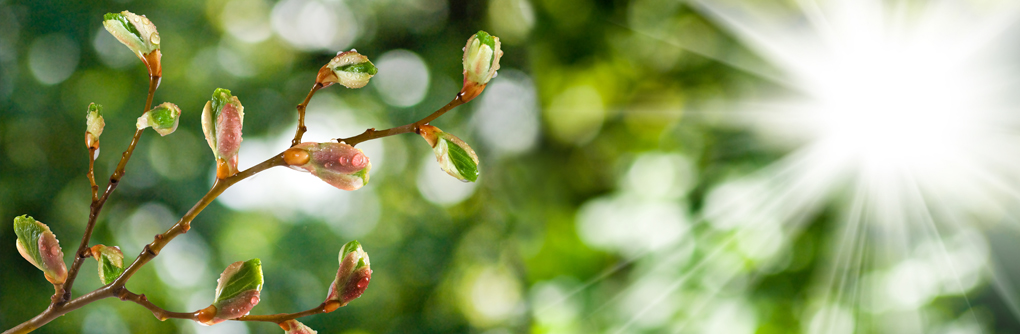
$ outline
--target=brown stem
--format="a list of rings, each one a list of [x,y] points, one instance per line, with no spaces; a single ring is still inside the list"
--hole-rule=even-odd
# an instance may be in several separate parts
[[[268,322],[273,322],[278,324],[288,320],[294,319],[311,315],[323,313],[326,313],[327,303],[323,303],[314,308],[300,312],[295,313],[291,313],[267,315],[247,315],[232,320],[241,321]]]
[[[49,307],[37,316],[6,331],[2,334],[21,333],[28,333],[46,324],[62,315],[98,300],[115,296],[138,303],[142,300],[142,296],[135,297],[133,293],[126,292],[125,284],[127,280],[145,264],[155,257],[158,253],[170,240],[190,229],[190,222],[221,193],[232,185],[269,168],[286,165],[283,159],[283,152],[259,164],[225,179],[217,179],[208,193],[171,228],[162,234],[158,235],[152,243],[145,246],[142,252],[130,266],[112,283],[75,299],[61,303],[51,303]],[[175,319],[182,314],[165,311],[164,315]],[[76,257],[73,270],[80,268],[80,257]],[[100,201],[101,205],[109,195],[109,190]],[[90,220],[89,231],[94,225],[94,220]],[[66,287],[65,291],[70,291],[70,287]],[[142,304],[151,310],[149,306]]]
[[[179,319],[193,320],[193,321],[197,320],[196,313],[185,313],[168,311],[150,302],[144,294],[139,295],[131,292],[126,289],[120,289],[120,292],[118,296],[121,300],[134,302],[144,307],[152,312],[154,317],[161,321],[172,318]]]
[[[269,168],[286,165],[283,159],[283,152],[265,161],[246,170],[224,179],[217,179],[212,187],[205,196],[188,211],[175,225],[165,232],[156,236],[153,242],[145,246],[143,250],[135,260],[111,285],[115,287],[123,287],[127,280],[144,265],[158,255],[161,249],[170,241],[179,235],[187,232],[190,228],[191,221],[207,206],[224,191],[232,185],[244,179]]]
[[[89,164],[88,175],[87,175],[91,185],[92,203],[95,203],[99,200],[98,195],[98,186],[95,181],[94,172],[94,165],[96,154],[97,149],[89,147]]]
[[[122,157],[110,179],[108,186],[102,197],[92,202],[90,209],[89,219],[79,247],[74,258],[71,268],[64,284],[62,296],[57,303],[59,304],[70,300],[72,288],[84,259],[88,257],[88,245],[100,212],[103,206],[118,185],[125,172],[125,168],[132,155],[143,132],[143,129],[137,129],[128,148],[122,155]],[[145,112],[152,108],[151,107],[153,96],[159,84],[160,80],[160,76],[150,76],[150,83],[145,106]]]
[[[366,141],[404,133],[418,133],[421,126],[429,123],[454,108],[465,103],[463,99],[463,93],[458,93],[453,100],[443,107],[424,118],[416,122],[393,128],[382,130],[377,130],[371,128],[358,135],[347,138],[337,139],[338,142],[345,143],[352,146],[356,146],[359,143]]]
[[[60,316],[96,301],[114,296],[112,287],[107,286],[91,292],[62,304],[52,303],[41,313],[35,317],[16,326],[2,333],[4,334],[28,333],[46,324]]]
[[[303,102],[296,107],[299,114],[299,122],[294,139],[292,141],[292,147],[300,144],[303,135],[307,130],[305,123],[305,112],[307,105],[314,94],[320,89],[324,87],[321,83],[317,82],[312,88],[306,97]]]

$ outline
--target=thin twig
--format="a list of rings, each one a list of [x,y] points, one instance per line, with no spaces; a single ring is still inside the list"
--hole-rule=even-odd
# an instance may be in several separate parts
[[[51,303],[48,308],[35,317],[18,325],[2,334],[28,333],[46,324],[62,315],[98,300],[116,296],[122,299],[139,302],[131,298],[140,299],[126,290],[125,285],[132,275],[148,262],[152,260],[169,241],[190,229],[190,222],[207,206],[226,189],[240,181],[272,167],[286,165],[283,159],[283,152],[253,167],[225,179],[217,180],[207,194],[197,203],[171,228],[162,234],[157,235],[152,243],[146,245],[141,253],[136,259],[114,282],[75,299],[61,303]],[[109,193],[105,193],[99,202],[102,203]],[[180,314],[166,311],[167,316]],[[77,268],[81,266],[76,258]],[[71,291],[68,286],[65,291]]]
[[[152,312],[154,317],[161,321],[172,318],[179,319],[193,320],[193,321],[197,320],[197,312],[188,313],[174,312],[168,311],[150,302],[144,294],[136,294],[129,291],[125,288],[120,290],[119,297],[121,300],[134,302],[144,307]]]
[[[314,308],[300,312],[268,315],[246,315],[233,320],[239,321],[266,322],[281,323],[288,320],[295,319],[315,314],[326,313],[326,308],[327,304],[325,302]]]
[[[95,181],[94,172],[94,164],[96,156],[97,149],[89,147],[89,161],[88,178],[90,182],[91,187],[92,199],[92,203],[95,203],[99,200],[98,195],[98,186]]]
[[[299,121],[294,139],[293,138],[291,147],[298,145],[301,141],[303,134],[307,131],[307,127],[305,125],[305,112],[307,105],[314,94],[320,89],[324,87],[322,84],[317,82],[312,88],[306,97],[303,102],[296,107],[299,115]]]
[[[74,258],[71,268],[64,284],[62,296],[58,299],[57,304],[70,300],[72,288],[84,259],[88,257],[89,242],[99,215],[103,206],[118,185],[125,172],[125,168],[133,153],[144,129],[137,129],[128,148],[122,155],[122,157],[110,179],[108,186],[102,197],[92,202],[89,218],[79,247]],[[146,100],[145,111],[148,111],[151,107],[153,96],[160,82],[160,77],[150,76],[150,83]]]
[[[179,235],[187,232],[190,228],[191,221],[206,207],[225,190],[234,184],[253,175],[269,168],[286,165],[283,159],[283,152],[255,166],[224,179],[217,179],[212,187],[202,199],[191,208],[176,224],[164,233],[156,235],[153,242],[144,246],[142,251],[135,260],[111,285],[115,287],[122,287],[141,267],[158,255],[162,248],[173,239]]]
[[[345,143],[352,146],[356,146],[359,143],[370,140],[406,133],[419,133],[421,126],[429,123],[454,108],[465,103],[462,98],[462,94],[458,93],[453,100],[443,107],[424,118],[416,122],[393,128],[382,130],[377,130],[371,128],[358,135],[347,138],[337,139],[338,142]]]

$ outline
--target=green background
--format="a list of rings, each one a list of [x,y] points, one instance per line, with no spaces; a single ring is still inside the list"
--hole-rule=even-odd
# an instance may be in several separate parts
[[[266,282],[256,314],[295,312],[319,305],[335,272],[339,247],[355,237],[371,256],[373,279],[365,295],[335,312],[300,319],[321,333],[480,333],[711,332],[713,321],[755,333],[807,332],[812,283],[827,264],[840,206],[827,203],[809,215],[804,230],[789,235],[777,256],[758,258],[727,241],[737,230],[720,230],[700,216],[710,192],[725,181],[751,173],[781,158],[786,151],[764,145],[748,130],[722,124],[726,114],[706,112],[719,102],[783,92],[781,87],[678,46],[689,43],[718,56],[765,63],[700,12],[675,1],[513,0],[260,1],[41,1],[0,1],[0,219],[28,214],[52,227],[69,259],[87,220],[89,201],[84,115],[89,102],[103,103],[106,122],[96,169],[101,188],[127,144],[144,103],[147,80],[144,66],[102,29],[102,15],[126,9],[150,17],[161,33],[164,77],[153,103],[174,102],[184,110],[177,132],[164,138],[146,130],[121,184],[102,213],[92,242],[121,246],[130,262],[155,234],[168,228],[206,192],[214,175],[214,161],[201,135],[200,110],[216,87],[229,88],[245,106],[242,169],[285,149],[297,117],[294,109],[314,82],[316,72],[339,48],[354,48],[374,61],[381,74],[362,90],[329,87],[311,101],[308,115],[334,123],[343,133],[324,133],[325,125],[309,122],[309,135],[322,140],[356,135],[368,127],[385,128],[415,121],[450,101],[461,85],[461,47],[480,28],[502,38],[501,71],[481,97],[432,123],[471,144],[481,159],[479,182],[467,187],[435,176],[438,168],[425,141],[412,134],[383,139],[366,151],[376,164],[369,185],[355,192],[315,190],[321,198],[291,195],[303,189],[262,181],[234,202],[216,201],[197,218],[190,229],[132,279],[127,288],[172,311],[194,311],[211,302],[218,272],[234,261],[261,258]],[[281,332],[272,323],[224,324],[204,329],[184,320],[158,321],[138,305],[107,299],[61,317],[37,332],[47,333]],[[39,271],[18,256],[11,228],[0,229],[0,328],[10,328],[43,310],[52,291]],[[997,293],[982,280],[964,297],[952,294],[932,299],[922,307],[931,332],[977,321],[988,332],[1015,332],[1020,327]],[[649,221],[682,221],[683,237],[648,251],[642,237],[666,232],[654,229],[629,234],[631,217],[651,214]],[[581,224],[583,213],[607,214],[618,222],[592,237]],[[95,261],[87,261],[75,286],[75,296],[99,287]],[[332,29],[306,41],[280,32],[287,29],[318,29]],[[245,144],[262,146],[245,156]],[[379,86],[390,69],[389,89]],[[862,332],[884,332],[880,327],[863,327]],[[400,86],[416,80],[427,88]]]

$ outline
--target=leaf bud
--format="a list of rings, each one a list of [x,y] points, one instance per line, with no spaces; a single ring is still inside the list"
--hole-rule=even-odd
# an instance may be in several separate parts
[[[43,271],[47,280],[54,284],[62,284],[66,280],[67,274],[66,266],[63,259],[63,253],[58,241],[48,226],[26,215],[14,218],[14,231],[17,236],[16,247],[21,255],[33,265]]]
[[[368,255],[357,241],[351,241],[344,245],[339,254],[339,268],[335,280],[331,285],[326,300],[327,306],[326,311],[330,312],[339,307],[345,306],[352,300],[360,297],[367,288],[371,279],[371,275],[370,260]]]
[[[491,35],[484,31],[479,31],[468,40],[464,50],[463,62],[464,76],[464,82],[463,87],[460,93],[461,99],[465,102],[470,101],[481,93],[489,81],[496,76],[496,72],[500,67],[499,60],[503,54],[500,48],[500,43],[499,38]]]
[[[464,182],[472,182],[476,181],[479,174],[479,160],[477,156],[470,146],[465,143],[459,138],[451,134],[447,133],[432,125],[424,125],[419,127],[419,133],[431,146],[441,168],[450,175]]]
[[[107,246],[100,244],[90,248],[91,255],[98,261],[98,274],[101,281],[105,284],[109,284],[113,282],[123,273],[124,269],[123,259],[124,255],[118,246]]]
[[[160,61],[161,57],[160,48],[160,36],[154,24],[143,15],[137,15],[128,11],[124,11],[120,13],[108,13],[104,15],[104,27],[117,39],[126,46],[144,62],[151,76],[157,77],[161,77],[161,66]]]
[[[280,327],[284,330],[286,334],[317,334],[317,331],[312,329],[300,322],[294,319],[290,319],[279,324]]]
[[[331,142],[318,143],[312,142],[306,142],[293,147],[284,152],[284,160],[292,168],[307,171],[333,186],[343,190],[357,190],[368,183],[371,166],[369,159],[362,150],[343,143]]]
[[[146,112],[137,119],[136,126],[139,130],[149,127],[151,127],[162,136],[169,135],[175,131],[179,123],[179,118],[181,111],[177,105],[169,102],[165,102]]]
[[[214,301],[211,306],[198,312],[198,321],[203,324],[210,325],[237,318],[246,315],[260,300],[260,292],[264,282],[260,259],[256,258],[248,261],[238,261],[228,266],[217,280],[218,284],[216,288]]]
[[[99,138],[103,131],[105,123],[102,113],[102,106],[95,103],[91,103],[89,104],[86,116],[86,123],[87,127],[85,139],[87,147],[94,150],[99,150]]]
[[[334,83],[339,83],[344,86],[352,89],[364,87],[369,82],[370,78],[377,73],[377,69],[371,61],[365,56],[352,49],[352,51],[340,52],[319,70],[316,81],[324,87],[328,86]]]
[[[242,137],[242,130],[244,115],[244,109],[237,97],[232,95],[229,89],[217,88],[214,92],[210,101],[206,103],[202,115],[202,127],[207,141],[215,156],[217,163],[217,177],[221,179],[232,176],[238,172],[238,153]]]

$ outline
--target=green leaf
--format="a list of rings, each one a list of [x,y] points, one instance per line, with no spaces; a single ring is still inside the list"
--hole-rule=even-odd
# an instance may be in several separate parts
[[[211,99],[212,103],[212,110],[214,113],[212,119],[214,120],[218,119],[223,106],[230,103],[232,97],[233,97],[230,90],[221,88],[217,88],[214,92]]]
[[[172,110],[168,108],[159,108],[152,111],[151,118],[158,127],[165,128],[172,127],[176,119],[173,114]]]
[[[124,26],[126,30],[136,36],[140,40],[144,40],[139,32],[134,25],[129,22],[126,16],[121,13],[108,13],[104,15],[104,21],[115,20]]]
[[[224,272],[227,277],[221,277],[221,280],[226,279],[226,282],[220,282],[217,291],[215,298],[214,303],[232,298],[243,292],[251,290],[261,290],[263,283],[263,276],[260,259],[256,258],[242,263],[240,265],[232,275]],[[228,267],[226,271],[231,271],[232,268]]]
[[[119,267],[108,258],[106,257],[100,257],[99,265],[103,273],[104,274],[100,276],[104,284],[109,284],[115,281],[117,277],[119,277],[124,270],[122,266]]]
[[[446,142],[450,160],[461,176],[470,181],[475,182],[479,174],[478,168],[471,155],[466,150],[455,143],[445,139]]]
[[[337,71],[341,71],[353,73],[366,73],[370,75],[375,75],[377,72],[377,68],[370,62],[363,62],[365,63],[352,64],[341,66],[336,69]]]
[[[488,45],[493,52],[495,52],[495,41],[494,37],[484,31],[480,30],[475,35],[479,42],[485,45]],[[492,63],[496,56],[490,57],[490,66],[492,66]]]
[[[33,218],[27,215],[23,215],[14,218],[14,229],[18,239],[22,244],[25,250],[35,261],[35,263],[43,264],[43,260],[39,252],[38,241],[42,234],[48,231],[48,228],[38,222]]]
[[[99,117],[103,116],[102,109],[102,105],[94,103],[90,103],[88,107],[87,114],[87,116]]]

